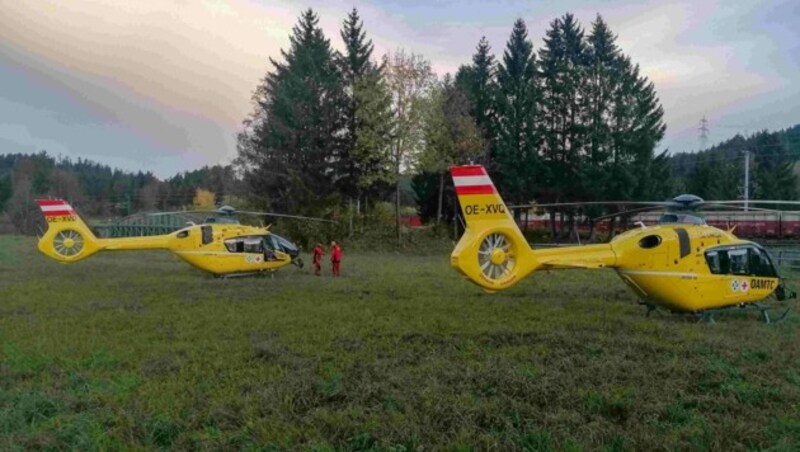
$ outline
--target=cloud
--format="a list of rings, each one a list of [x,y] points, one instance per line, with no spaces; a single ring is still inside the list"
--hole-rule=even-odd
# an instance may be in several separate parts
[[[231,127],[238,125],[246,113],[251,91],[267,68],[266,55],[276,55],[281,45],[285,45],[293,19],[285,9],[268,7],[248,2],[192,1],[183,2],[155,1],[120,2],[110,1],[71,1],[42,0],[34,2],[7,2],[0,17],[0,38],[32,57],[93,83],[119,91],[119,96],[135,102],[139,99],[168,110],[201,115]]]
[[[521,16],[527,21],[530,37],[538,50],[551,20],[571,10],[587,30],[599,11],[619,38],[619,45],[654,83],[666,113],[668,140],[695,128],[703,114],[712,119],[744,107],[752,99],[787,87],[798,63],[788,63],[786,37],[793,28],[786,18],[777,29],[768,25],[797,9],[791,2],[769,8],[755,0],[738,1],[735,7],[723,1],[686,2],[659,2],[605,1],[592,3],[570,0],[560,3],[511,1],[489,2],[422,1],[392,2],[357,0],[309,0],[301,6],[289,0],[138,0],[42,0],[32,1],[0,0],[0,69],[12,67],[40,91],[52,93],[51,103],[29,88],[18,93],[1,93],[0,97],[24,104],[24,97],[53,110],[51,115],[62,122],[79,125],[91,138],[91,123],[98,129],[97,138],[111,139],[109,124],[125,139],[140,143],[139,157],[122,156],[124,148],[105,141],[96,146],[110,148],[108,156],[159,163],[166,153],[173,159],[212,164],[230,160],[235,154],[235,134],[252,108],[250,101],[252,91],[270,68],[269,57],[280,59],[280,49],[288,49],[290,32],[302,10],[311,6],[320,16],[320,25],[335,48],[343,49],[339,33],[343,19],[354,5],[359,11],[369,38],[374,41],[376,57],[401,47],[430,59],[437,73],[452,72],[468,62],[480,37],[486,34],[499,60],[515,19]],[[77,142],[61,142],[61,137],[27,124],[32,134],[80,154]],[[785,67],[780,75],[772,67]]]

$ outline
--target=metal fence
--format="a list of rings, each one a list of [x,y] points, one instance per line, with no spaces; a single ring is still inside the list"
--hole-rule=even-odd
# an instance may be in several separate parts
[[[179,214],[173,215],[161,215],[153,216],[145,214],[137,214],[111,222],[91,225],[93,229],[98,236],[102,238],[110,238],[148,236],[166,234],[173,232],[186,226],[187,217]]]
[[[800,270],[800,249],[769,249],[770,253],[774,258],[778,266],[795,270]]]

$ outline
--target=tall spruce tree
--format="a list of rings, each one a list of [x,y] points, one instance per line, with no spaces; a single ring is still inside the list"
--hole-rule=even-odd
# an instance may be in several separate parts
[[[344,111],[346,130],[344,145],[338,158],[340,172],[338,182],[341,191],[351,198],[359,198],[362,194],[369,195],[374,184],[378,181],[387,179],[388,151],[391,128],[391,97],[383,79],[382,68],[376,65],[372,59],[373,45],[371,40],[367,40],[357,9],[353,8],[344,21],[340,34],[345,46],[345,51],[339,58],[344,80],[344,85],[349,101]]]
[[[538,153],[539,139],[536,128],[539,100],[536,71],[536,61],[532,43],[528,38],[527,28],[523,19],[518,19],[515,23],[504,53],[502,62],[498,65],[497,76],[497,88],[495,101],[496,115],[494,119],[495,143],[494,151],[497,164],[497,183],[504,195],[512,202],[527,202],[540,191],[542,176]]]
[[[302,14],[297,25],[293,28],[288,51],[281,50],[284,62],[269,59],[274,68],[257,88],[252,99],[256,109],[245,122],[245,127],[239,138],[239,161],[251,190],[257,199],[266,199],[272,208],[290,211],[313,211],[325,204],[338,202],[335,186],[336,169],[334,165],[343,148],[342,131],[346,125],[343,121],[342,107],[347,105],[340,72],[334,60],[334,54],[318,23],[318,16],[310,9]]]
[[[470,113],[480,130],[485,141],[490,142],[493,135],[492,120],[494,113],[494,97],[496,86],[496,64],[493,56],[490,52],[491,48],[484,35],[477,45],[476,52],[473,56],[471,65],[461,67],[456,75],[454,83],[465,94],[470,105]],[[490,166],[492,154],[490,150],[484,157],[484,163]]]
[[[543,153],[551,175],[557,175],[549,180],[547,184],[555,198],[563,201],[577,199],[586,199],[590,192],[583,175],[590,162],[585,160],[586,154],[584,147],[587,140],[587,118],[588,114],[586,89],[587,55],[583,32],[571,14],[567,14],[552,22],[544,40],[544,45],[539,52],[539,66],[541,70],[541,89],[540,128],[543,145]]]
[[[663,137],[666,127],[663,121],[663,110],[657,97],[653,83],[639,73],[639,67],[631,62],[629,57],[623,56],[618,59],[622,76],[621,83],[614,97],[614,109],[611,119],[611,130],[613,167],[617,194],[627,199],[645,199],[647,184],[653,182],[648,179],[648,168],[652,161],[655,147]]]
[[[616,43],[616,37],[599,14],[592,24],[591,32],[587,37],[587,66],[585,92],[587,104],[587,117],[586,151],[588,164],[583,171],[588,190],[595,197],[614,196],[604,190],[608,185],[611,174],[609,167],[612,146],[610,128],[610,119],[613,107],[613,95],[619,84],[620,75],[617,62],[621,53]]]
[[[365,197],[364,201],[377,196],[383,186],[393,179],[391,147],[393,125],[392,96],[380,70],[365,75],[358,79],[353,88],[353,95],[356,106],[355,113],[355,139],[351,153],[353,164],[351,175],[360,196]]]

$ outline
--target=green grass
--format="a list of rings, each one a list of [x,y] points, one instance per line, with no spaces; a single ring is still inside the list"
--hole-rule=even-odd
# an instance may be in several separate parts
[[[314,277],[309,270],[284,269],[273,277],[218,280],[195,270],[165,252],[103,254],[73,265],[61,265],[37,253],[33,239],[0,236],[0,449],[126,449],[131,448],[381,450],[448,449],[600,450],[751,449],[796,450],[800,445],[800,376],[799,313],[776,325],[761,325],[755,315],[725,315],[714,326],[667,314],[647,317],[618,277],[606,270],[538,273],[507,292],[488,296],[449,269],[446,255],[345,254],[342,278]],[[800,287],[800,277],[789,275],[793,287]]]

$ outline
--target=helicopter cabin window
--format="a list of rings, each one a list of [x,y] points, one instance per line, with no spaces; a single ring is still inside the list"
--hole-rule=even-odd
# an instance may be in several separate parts
[[[769,277],[776,277],[777,273],[771,260],[764,250],[754,247],[744,247],[740,248],[719,249],[707,251],[705,255],[707,263],[712,274],[722,274],[747,275]]]
[[[224,243],[228,251],[234,253],[263,253],[264,251],[263,240],[261,236],[246,236],[225,240]]]
[[[749,269],[748,262],[748,253],[747,249],[733,249],[728,251],[728,255],[730,262],[730,273],[737,275],[750,275]]]
[[[263,251],[262,241],[261,237],[248,237],[243,240],[244,246],[244,252],[249,253],[262,253]]]
[[[661,244],[662,238],[658,235],[649,235],[639,240],[639,246],[644,249],[651,249],[656,247]]]

